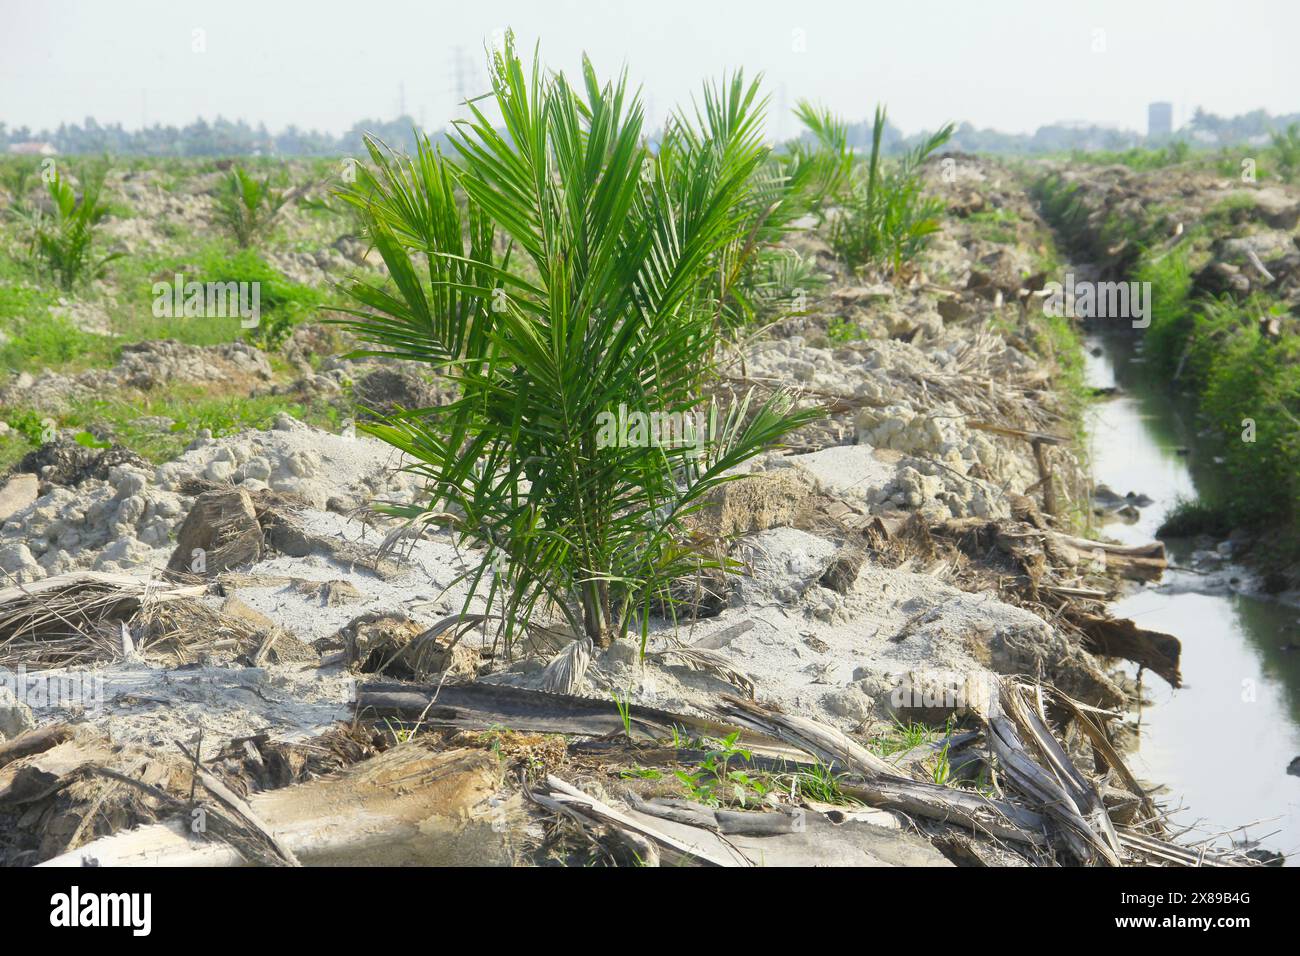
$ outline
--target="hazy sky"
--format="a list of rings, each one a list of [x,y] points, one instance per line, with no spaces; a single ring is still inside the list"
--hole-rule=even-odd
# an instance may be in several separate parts
[[[390,0],[0,0],[0,121],[40,129],[93,116],[101,122],[181,124],[215,116],[339,132],[360,118],[396,116],[403,87],[407,111],[431,128],[443,126],[454,110],[457,47],[461,49],[473,92],[483,88],[484,44],[509,25],[529,52],[539,39],[546,65],[572,71],[585,49],[603,74],[626,65],[645,91],[653,123],[697,89],[701,80],[736,66],[765,73],[775,105],[810,96],[853,119],[867,117],[877,99],[888,103],[892,119],[909,134],[953,118],[1010,131],[1028,131],[1055,120],[1083,120],[1145,130],[1147,102],[1170,100],[1179,124],[1197,104],[1222,115],[1263,107],[1273,112],[1300,111],[1300,0],[1096,0],[1085,2],[998,0],[712,2],[687,0],[401,2]]]

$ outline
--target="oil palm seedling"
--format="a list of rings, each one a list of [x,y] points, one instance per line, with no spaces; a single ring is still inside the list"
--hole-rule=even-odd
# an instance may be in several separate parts
[[[456,399],[442,406],[402,412],[365,428],[406,453],[429,489],[428,501],[387,510],[416,522],[449,519],[460,535],[482,548],[482,559],[468,575],[470,594],[484,594],[497,613],[507,650],[519,627],[540,616],[559,618],[570,638],[603,646],[640,624],[643,646],[653,601],[669,602],[672,581],[718,562],[692,545],[683,522],[707,492],[728,479],[734,468],[816,414],[794,409],[791,395],[780,393],[761,404],[747,397],[727,409],[701,401],[714,348],[715,293],[709,281],[720,255],[744,234],[742,208],[766,151],[759,137],[754,98],[741,98],[722,138],[692,136],[653,156],[642,142],[642,107],[624,77],[602,83],[585,57],[579,86],[534,64],[527,73],[510,37],[492,60],[490,106],[476,102],[452,135],[455,162],[420,140],[415,157],[400,156],[373,141],[368,144],[372,165],[340,193],[363,214],[368,238],[388,267],[388,283],[357,280],[346,286],[354,302],[344,322],[370,353],[426,362],[454,384]]]
[[[1300,170],[1300,124],[1291,123],[1285,131],[1275,131],[1272,135],[1272,144],[1280,177],[1289,183],[1294,181]]]
[[[852,151],[848,146],[848,127],[846,122],[826,108],[805,99],[796,104],[795,114],[809,135],[795,141],[790,145],[790,156],[799,166],[807,169],[806,191],[808,211],[817,217],[818,222],[824,221],[827,205],[837,197],[852,173],[854,158]]]
[[[920,168],[929,156],[950,139],[954,128],[949,123],[890,165],[882,159],[882,140],[888,114],[883,106],[878,106],[874,117],[871,152],[864,172],[846,190],[841,200],[842,208],[832,223],[830,243],[840,257],[854,269],[878,265],[895,274],[923,248],[930,235],[937,231],[942,202],[924,196]]]
[[[259,180],[236,164],[223,178],[214,196],[214,218],[231,236],[240,248],[249,248],[269,230],[284,208],[298,192],[274,189],[269,175]]]
[[[63,290],[71,290],[79,280],[99,278],[109,262],[121,257],[121,253],[113,253],[97,258],[94,247],[97,227],[109,212],[100,198],[106,169],[102,166],[91,169],[82,178],[80,199],[57,167],[46,183],[52,209],[51,214],[38,216],[33,222],[34,249],[38,265],[55,279]]]
[[[780,301],[790,302],[799,290],[816,285],[821,279],[797,253],[777,246],[801,218],[820,211],[821,205],[851,168],[852,156],[847,147],[847,127],[826,111],[802,102],[796,112],[814,135],[812,144],[797,142],[784,152],[762,147],[762,160],[755,164],[748,183],[734,211],[740,222],[731,241],[717,252],[705,294],[714,298],[718,329],[725,331],[743,328],[759,317],[771,315]],[[705,85],[702,104],[690,112],[678,111],[666,127],[659,159],[670,168],[680,162],[679,157],[757,134],[766,105],[757,80],[746,83],[742,71],[720,84]]]
[[[28,258],[34,257],[39,228],[43,221],[43,215],[39,206],[29,201],[30,186],[35,173],[34,165],[20,158],[0,160],[0,191],[3,195],[4,206],[0,216],[0,221],[11,224]]]
[[[0,161],[0,190],[4,195],[6,211],[25,205],[29,185],[35,171],[32,164],[21,159],[6,158]]]

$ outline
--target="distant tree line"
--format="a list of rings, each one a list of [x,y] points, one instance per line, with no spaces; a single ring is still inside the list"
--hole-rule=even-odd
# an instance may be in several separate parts
[[[1079,151],[1120,151],[1150,144],[1147,136],[1134,131],[1090,124],[1060,123],[1040,127],[1031,134],[1013,134],[990,129],[977,129],[967,121],[957,126],[947,148],[973,153],[1014,154],[1043,154]],[[1190,145],[1208,148],[1251,143],[1264,144],[1272,132],[1285,130],[1290,123],[1300,121],[1300,113],[1274,116],[1261,109],[1235,117],[1223,118],[1197,108],[1191,120],[1173,134],[1172,138],[1187,141]],[[882,138],[885,149],[894,153],[913,147],[928,138],[928,131],[904,138],[897,129],[888,125]],[[865,121],[849,127],[849,144],[855,146],[870,146],[871,124]]]
[[[263,123],[253,126],[243,120],[232,121],[219,117],[211,122],[201,119],[183,127],[156,125],[136,130],[127,130],[120,124],[101,125],[91,116],[81,124],[61,124],[57,129],[35,131],[26,126],[11,128],[0,121],[0,153],[12,144],[27,142],[49,142],[62,154],[100,154],[185,157],[248,155],[325,156],[352,155],[364,152],[363,135],[371,133],[393,146],[415,152],[414,121],[409,115],[390,120],[362,120],[340,136],[316,130],[303,130],[293,125],[273,135]]]
[[[1300,122],[1300,113],[1272,116],[1267,111],[1258,110],[1232,117],[1221,117],[1206,112],[1198,107],[1188,125],[1188,129],[1214,137],[1219,145],[1225,145],[1244,142],[1265,142],[1273,133],[1285,130],[1290,124]]]
[[[201,119],[183,127],[155,125],[137,130],[127,130],[120,124],[101,125],[91,116],[81,124],[61,124],[57,129],[34,131],[25,126],[12,128],[0,121],[0,153],[16,142],[49,142],[62,154],[101,154],[192,157],[241,155],[294,156],[358,155],[364,151],[363,135],[376,135],[391,146],[415,152],[415,120],[409,115],[390,120],[362,120],[341,135],[290,126],[278,133],[271,133],[263,123],[253,126],[243,120],[232,121],[219,117],[211,122]],[[976,127],[963,121],[947,145],[952,149],[975,153],[1032,154],[1127,149],[1147,143],[1145,136],[1136,132],[1095,125],[1059,123],[1041,127],[1031,134],[1014,134]],[[1190,121],[1173,135],[1197,145],[1218,146],[1264,141],[1270,133],[1300,120],[1300,113],[1274,117],[1262,109],[1225,119],[1198,108]],[[887,123],[882,138],[883,152],[896,153],[912,148],[929,137],[927,131],[906,137],[891,123]],[[848,146],[870,148],[873,123],[866,120],[848,126]]]

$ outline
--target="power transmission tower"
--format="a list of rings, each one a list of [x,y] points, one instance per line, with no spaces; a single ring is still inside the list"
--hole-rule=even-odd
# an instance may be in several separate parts
[[[453,73],[452,81],[455,98],[453,114],[459,119],[462,115],[463,105],[470,96],[470,85],[473,74],[473,68],[470,63],[464,47],[457,45],[453,51],[452,67]]]

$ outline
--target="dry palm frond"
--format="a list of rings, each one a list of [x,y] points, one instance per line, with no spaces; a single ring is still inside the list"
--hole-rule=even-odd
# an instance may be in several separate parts
[[[547,664],[542,675],[543,689],[549,692],[568,695],[573,695],[580,689],[590,663],[593,650],[593,643],[590,638],[583,637],[573,641]]]
[[[752,700],[755,696],[755,684],[749,676],[732,666],[724,656],[710,649],[686,647],[671,647],[647,656],[664,661],[675,659],[691,667],[713,673],[734,686]]]
[[[1104,804],[1095,784],[1079,771],[1043,719],[1040,706],[1033,706],[1025,697],[1032,694],[1036,702],[1041,691],[1038,686],[1007,679],[1001,682],[1000,691],[984,716],[991,748],[1007,780],[1058,824],[1060,833],[1072,854],[1082,862],[1121,866],[1122,849]]]
[[[996,799],[913,777],[907,768],[890,765],[835,728],[755,702],[724,696],[717,713],[735,725],[780,739],[847,773],[841,780],[842,791],[871,805],[904,811],[917,817],[974,830],[981,839],[992,836],[1025,847],[1066,849],[1076,862],[1117,865],[1231,866],[1256,865],[1260,862],[1242,849],[1220,850],[1174,842],[1160,821],[1148,819],[1137,825],[1116,825],[1094,777],[1081,768],[1092,766],[1072,756],[1045,716],[1045,696],[1049,693],[1058,703],[1064,699],[1059,692],[1020,678],[1004,678],[989,705],[975,712],[984,723],[984,736],[994,753],[1005,793]],[[1108,743],[1102,745],[1107,763],[1132,787],[1137,784]],[[1104,712],[1072,703],[1067,709],[1076,719],[1104,716]],[[1095,723],[1093,745],[1105,737]]]
[[[1119,830],[1118,839],[1135,864],[1146,865],[1209,867],[1230,867],[1259,865],[1257,861],[1240,852],[1229,852],[1213,851],[1202,848],[1181,846],[1170,841],[1126,830]]]
[[[132,620],[132,629],[141,652],[148,651],[151,655],[168,654],[179,662],[187,662],[195,651],[211,648],[216,643],[229,644],[238,652],[251,652],[259,646],[266,635],[262,629],[247,621],[227,614],[196,599],[182,599],[163,601],[147,601]]]
[[[206,591],[205,585],[178,586],[136,577],[92,572],[78,572],[56,576],[28,585],[18,585],[0,590],[0,666],[61,667],[120,658],[128,651],[122,635],[122,624],[131,620],[145,608],[180,599],[196,597]],[[139,651],[147,650],[151,640],[135,636],[132,642]]]

